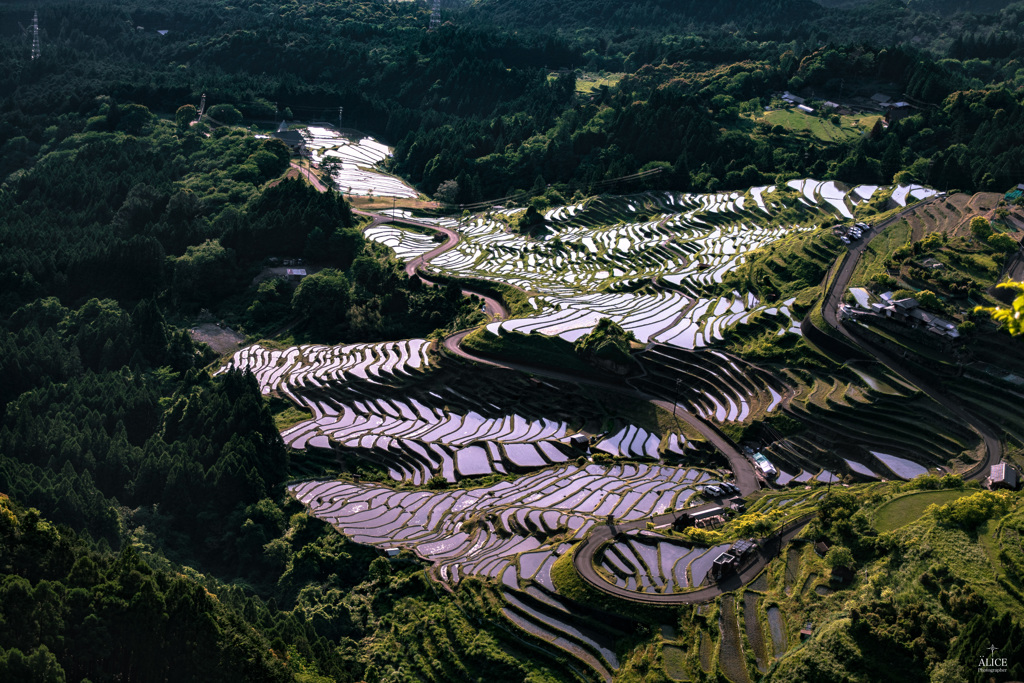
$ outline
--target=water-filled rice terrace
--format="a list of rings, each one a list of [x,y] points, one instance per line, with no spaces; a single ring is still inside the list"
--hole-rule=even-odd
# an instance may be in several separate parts
[[[501,583],[505,617],[521,629],[584,662],[606,680],[620,664],[613,648],[614,636],[596,629],[558,596],[550,571],[556,560],[597,523],[603,523],[609,515],[620,521],[639,520],[684,506],[706,486],[719,480],[712,474],[699,469],[639,464],[564,466],[479,488],[444,491],[400,491],[374,484],[333,481],[312,481],[291,485],[289,491],[315,514],[358,542],[382,548],[408,549],[432,564],[436,578],[451,586],[470,576],[487,577]],[[693,563],[692,576],[706,574],[707,568]]]
[[[580,539],[595,522],[604,522],[609,515],[620,521],[634,521],[682,507],[706,485],[719,480],[705,470],[638,463],[634,464],[565,466],[530,474],[511,482],[506,481],[478,488],[443,491],[400,491],[370,483],[308,482],[292,485],[289,490],[318,517],[336,526],[355,541],[383,547],[407,548],[436,565],[438,577],[454,585],[464,576],[481,575],[499,578],[514,589],[533,581],[553,590],[549,569],[569,541]]]
[[[579,409],[568,408],[559,420],[556,411],[531,409],[526,416],[502,406],[514,403],[521,388],[514,384],[489,386],[486,394],[465,377],[456,382],[442,371],[429,352],[431,341],[416,339],[403,341],[332,346],[304,345],[283,350],[269,349],[256,345],[238,351],[220,371],[245,368],[254,374],[263,393],[284,396],[312,413],[312,417],[281,432],[286,444],[295,449],[345,450],[384,468],[393,480],[422,485],[438,474],[453,483],[465,477],[522,472],[567,462],[570,451],[562,442],[573,430],[568,420],[581,421]],[[617,456],[660,459],[662,436],[627,423],[613,428],[603,450]],[[694,449],[684,435],[672,433],[667,436],[664,451],[681,458]],[[559,393],[559,387],[533,384],[529,390]]]
[[[628,590],[651,593],[673,593],[700,586],[705,580],[715,558],[730,547],[731,543],[711,547],[693,546],[652,534],[648,535],[642,532],[627,533],[625,538],[605,545],[598,554],[595,560],[602,576],[611,583]]]
[[[398,178],[370,170],[392,155],[390,148],[369,136],[356,141],[350,140],[331,128],[310,126],[300,130],[313,163],[319,165],[330,158],[340,162],[331,177],[341,192],[352,195],[370,195],[416,199],[418,192]]]
[[[747,193],[696,194],[663,192],[623,197],[596,197],[577,204],[549,209],[545,215],[546,233],[535,240],[508,231],[507,220],[525,209],[504,210],[463,220],[433,219],[439,224],[457,230],[463,238],[457,246],[432,260],[429,268],[449,275],[497,280],[536,294],[528,300],[537,312],[521,319],[493,323],[487,328],[494,334],[510,331],[540,333],[574,341],[588,332],[601,317],[611,318],[644,342],[652,340],[685,348],[699,348],[721,340],[728,326],[746,322],[756,313],[778,319],[781,333],[798,331],[798,319],[791,310],[793,301],[762,302],[749,292],[716,293],[725,275],[743,263],[749,252],[795,232],[807,231],[842,218],[859,204],[887,193],[902,199],[925,197],[933,191],[915,187],[883,188],[860,185],[846,190],[836,182],[791,181],[785,192],[776,186],[751,188]],[[411,260],[437,245],[425,235],[391,225],[380,225],[367,232],[367,237],[392,247],[400,258]],[[799,224],[790,220],[788,210],[795,206],[801,211]]]
[[[468,362],[437,354],[433,341],[406,340],[371,344],[305,345],[280,350],[254,346],[238,351],[225,366],[252,370],[264,393],[285,397],[312,415],[281,433],[295,451],[352,455],[385,471],[397,488],[374,482],[305,481],[288,489],[316,515],[360,543],[410,551],[431,564],[434,578],[453,588],[469,576],[486,579],[508,624],[585,664],[605,681],[620,667],[615,642],[633,629],[629,624],[613,624],[557,594],[551,571],[557,559],[608,517],[640,526],[649,517],[689,506],[722,475],[700,468],[667,466],[662,460],[685,462],[696,446],[675,430],[595,413],[570,385],[497,370],[467,371]],[[757,365],[730,353],[722,343],[733,329],[755,320],[772,335],[801,334],[795,298],[766,302],[720,283],[754,248],[850,215],[864,202],[890,192],[898,205],[927,195],[923,188],[845,188],[835,183],[792,181],[785,187],[755,187],[747,192],[701,195],[654,193],[630,197],[601,197],[546,212],[547,234],[531,240],[505,230],[511,210],[457,221],[434,220],[460,232],[463,241],[428,264],[445,274],[511,283],[526,290],[533,312],[525,317],[488,323],[491,333],[539,333],[575,342],[602,317],[613,318],[647,345],[628,383],[646,395],[668,399],[708,422],[747,423],[783,413],[805,427],[798,435],[777,439],[763,451],[779,469],[778,485],[832,482],[847,471],[863,478],[911,476],[924,466],[937,466],[976,444],[975,434],[949,421],[938,407],[873,364],[815,371]],[[692,590],[705,581],[713,560],[726,546],[705,548],[636,530],[614,538],[594,558],[596,569],[609,583],[635,592],[668,594]],[[736,680],[747,676],[740,660],[744,632],[761,672],[787,648],[780,609],[758,604],[760,588],[752,587],[740,603],[720,602],[718,650],[701,634],[699,666],[710,672],[716,664]],[[434,237],[388,225],[367,229],[367,237],[390,247],[408,261],[437,247]],[[798,487],[754,501],[750,509],[792,518],[818,504],[822,489]],[[599,437],[590,450],[623,459],[611,465],[583,463],[565,441],[585,427]],[[474,476],[510,475],[471,489]],[[451,486],[437,491],[438,475]],[[770,627],[760,632],[759,614]]]

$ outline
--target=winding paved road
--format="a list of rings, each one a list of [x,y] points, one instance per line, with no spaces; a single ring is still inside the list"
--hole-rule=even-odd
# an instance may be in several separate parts
[[[574,557],[574,564],[581,577],[595,588],[618,597],[640,603],[672,605],[704,602],[748,583],[802,530],[807,520],[782,531],[758,545],[757,556],[738,573],[719,583],[685,593],[649,594],[626,590],[603,579],[595,569],[594,556],[603,544],[612,540],[617,533],[646,526],[649,520],[657,525],[673,523],[678,513],[670,513],[652,518],[611,526],[604,524],[596,525],[577,548]],[[924,204],[944,198],[940,195],[908,207],[875,227],[870,237],[852,245],[839,268],[822,303],[822,311],[825,321],[856,347],[868,353],[934,400],[981,435],[989,457],[971,478],[982,478],[987,471],[987,466],[999,462],[1002,447],[995,432],[931,383],[908,368],[890,353],[852,334],[837,317],[838,306],[862,255],[871,241],[887,228]],[[525,364],[491,359],[470,354],[461,347],[461,342],[472,330],[462,330],[446,337],[442,343],[449,352],[466,360],[491,366],[596,387],[648,401],[665,410],[670,411],[695,429],[724,455],[734,473],[741,494],[746,495],[758,489],[759,484],[751,464],[724,435],[707,423],[673,403],[644,394],[622,383],[577,376],[573,374]],[[369,227],[385,223],[400,223],[437,232],[446,236],[444,243],[407,263],[405,269],[408,275],[417,274],[428,286],[437,284],[423,275],[422,270],[432,259],[456,246],[461,238],[454,230],[424,222],[355,210],[356,214],[371,218]],[[508,316],[508,310],[496,299],[464,288],[463,294],[480,296],[489,318],[502,319]],[[312,182],[321,192],[327,190],[317,181]]]
[[[896,374],[928,396],[981,436],[986,449],[987,458],[977,465],[967,478],[979,480],[986,477],[990,467],[1000,461],[1002,452],[1000,440],[995,431],[986,423],[976,417],[929,379],[912,370],[890,351],[870,342],[862,335],[854,335],[838,317],[838,307],[860,260],[869,243],[877,237],[887,228],[922,206],[945,198],[944,194],[914,204],[874,227],[869,238],[863,239],[851,247],[842,262],[822,303],[822,313],[826,323],[841,334],[853,345],[878,360]],[[804,318],[809,324],[813,324],[808,316]]]
[[[461,236],[455,231],[445,227],[437,225],[403,217],[395,217],[359,210],[353,209],[353,213],[361,216],[371,218],[371,222],[365,226],[364,230],[382,224],[403,224],[433,231],[442,234],[446,237],[446,241],[430,251],[409,261],[405,266],[404,270],[409,277],[416,275],[428,286],[436,286],[438,283],[429,279],[421,270],[430,260],[455,247],[461,241]],[[462,289],[463,296],[477,296],[483,303],[483,312],[490,319],[503,319],[508,317],[508,311],[500,301],[493,297],[467,289]]]
[[[718,430],[677,404],[645,394],[621,382],[605,381],[527,364],[489,359],[472,354],[461,348],[461,342],[474,328],[453,333],[442,341],[443,347],[454,355],[472,362],[567,382],[595,387],[647,401],[673,414],[696,430],[725,456],[734,475],[736,485],[742,495],[747,495],[759,489],[760,485],[750,461]],[[751,581],[778,552],[803,528],[802,524],[781,535],[782,543],[762,543],[753,562],[748,563],[741,572],[715,585],[680,594],[645,594],[625,590],[606,581],[599,576],[593,562],[594,553],[617,532],[643,526],[650,520],[657,525],[674,522],[678,512],[610,527],[606,525],[595,526],[574,554],[574,563],[581,576],[595,588],[626,599],[647,603],[666,604],[682,604],[703,602]],[[458,233],[448,228],[403,217],[394,217],[353,209],[355,214],[372,219],[366,228],[386,223],[399,223],[437,232],[446,236],[444,243],[407,263],[405,269],[408,275],[416,274],[428,285],[437,285],[423,274],[423,269],[430,260],[455,247],[461,239]],[[509,312],[497,299],[463,288],[463,295],[474,295],[484,300],[484,309],[490,318],[505,319]],[[313,182],[319,191],[327,191],[319,182]]]
[[[458,331],[442,340],[442,346],[455,356],[477,363],[573,383],[597,387],[650,402],[667,411],[673,413],[695,429],[726,457],[742,496],[758,490],[760,486],[750,461],[741,454],[732,442],[718,431],[683,407],[638,391],[620,382],[604,381],[527,364],[491,359],[468,353],[461,345],[462,340],[476,328]],[[455,247],[461,239],[457,232],[448,228],[407,218],[398,218],[365,211],[353,210],[355,214],[372,219],[367,228],[385,223],[400,223],[445,234],[446,241],[434,249],[408,262],[405,269],[410,276],[416,274],[428,284],[437,284],[424,277],[423,268],[430,260]],[[484,301],[486,314],[492,319],[503,319],[509,315],[507,309],[496,299],[468,289],[463,289],[464,296],[475,295]]]

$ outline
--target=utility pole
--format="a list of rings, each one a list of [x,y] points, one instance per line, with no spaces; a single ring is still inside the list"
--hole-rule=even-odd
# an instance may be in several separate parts
[[[342,129],[343,113],[343,107],[339,106],[338,111],[339,130],[341,127]]]
[[[31,58],[33,60],[37,59],[40,55],[40,45],[38,19],[38,12],[34,11],[32,27],[33,33],[33,38]]]
[[[677,412],[677,410],[682,381],[682,378],[676,378],[675,383],[675,394],[673,404],[673,416],[675,420],[677,428],[682,433]]]

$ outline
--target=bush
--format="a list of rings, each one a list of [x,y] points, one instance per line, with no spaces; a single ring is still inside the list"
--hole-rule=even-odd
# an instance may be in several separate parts
[[[219,104],[211,107],[208,112],[208,116],[215,121],[231,126],[240,124],[242,121],[242,115],[240,111],[233,106],[228,104]]]
[[[684,539],[696,544],[708,546],[714,546],[720,544],[723,540],[723,534],[718,531],[711,530],[694,527],[690,527],[685,529],[681,532]]]
[[[987,241],[988,245],[995,250],[1005,253],[1014,253],[1018,248],[1018,243],[1006,234],[993,234],[987,237]]]
[[[987,239],[993,232],[990,222],[982,216],[975,216],[970,223],[970,229],[973,236],[981,240]]]
[[[825,563],[829,568],[834,569],[840,567],[852,568],[854,561],[853,554],[849,548],[839,545],[835,545],[830,548],[826,554],[824,559]]]
[[[990,518],[1005,514],[1009,507],[1009,496],[1005,493],[986,491],[982,491],[971,495],[962,497],[941,506],[932,504],[927,510],[932,513],[938,523],[948,526],[958,526],[965,529],[974,529]]]

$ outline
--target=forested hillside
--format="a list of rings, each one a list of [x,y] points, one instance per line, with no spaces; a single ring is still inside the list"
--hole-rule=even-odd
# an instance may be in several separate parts
[[[474,579],[459,600],[440,590],[413,557],[385,560],[377,550],[351,542],[285,495],[284,484],[297,474],[268,402],[251,373],[210,373],[217,354],[185,329],[199,318],[239,320],[254,338],[287,333],[293,343],[337,344],[428,337],[481,322],[480,302],[463,296],[459,282],[433,288],[406,274],[392,252],[362,237],[363,220],[340,193],[319,191],[290,172],[291,154],[281,141],[254,137],[245,127],[344,118],[344,127],[377,136],[396,148],[389,167],[430,197],[448,180],[454,204],[511,196],[520,203],[543,193],[542,203],[595,193],[648,189],[723,191],[811,176],[860,183],[922,182],[940,188],[1003,191],[1023,180],[1019,160],[1024,150],[1024,4],[972,3],[975,12],[943,15],[928,3],[845,3],[834,9],[806,0],[725,3],[492,0],[447,7],[434,31],[426,3],[122,0],[100,3],[62,1],[0,5],[0,681],[246,681],[566,680],[568,668],[495,624],[495,596]],[[824,97],[871,96],[877,89],[914,100],[914,113],[888,126],[821,122],[849,134],[823,141],[757,118],[785,89]],[[294,288],[281,278],[256,282],[270,259],[304,259],[318,270]],[[237,116],[239,125],[175,115],[205,95],[207,106]],[[42,54],[32,60],[30,22],[38,9]],[[629,353],[628,337],[618,328],[615,359]],[[648,637],[647,624],[628,635],[630,647]],[[609,82],[582,88],[596,73]]]
[[[775,176],[842,176],[851,166],[874,182],[891,182],[894,168],[912,167],[914,179],[969,189],[996,189],[1015,179],[1011,160],[1019,148],[1019,63],[1023,7],[1015,4],[992,14],[942,15],[929,8],[882,2],[829,10],[804,0],[772,3],[717,3],[709,15],[706,4],[580,2],[555,10],[539,2],[488,2],[444,11],[442,28],[427,32],[428,10],[414,3],[334,3],[280,8],[274,3],[133,3],[109,8],[77,3],[44,5],[40,13],[43,56],[29,62],[27,42],[12,31],[4,42],[1,90],[10,96],[2,140],[6,174],[24,166],[76,130],[75,120],[94,114],[94,97],[104,96],[166,114],[206,92],[212,104],[229,102],[253,120],[334,119],[342,106],[346,123],[398,144],[395,167],[431,195],[442,181],[460,179],[457,201],[475,201],[555,183],[572,192],[661,163],[672,169],[650,181],[662,187],[734,188],[737,174]],[[772,92],[787,89],[838,99],[856,92],[868,97],[879,87],[920,103],[917,113],[884,134],[816,146],[815,153],[797,154],[778,164],[751,143],[771,133],[752,131],[739,116],[770,105]],[[646,68],[658,72],[584,95],[576,93],[573,70],[637,73]],[[28,7],[4,5],[5,24],[29,21]],[[127,110],[124,123],[110,121],[113,130],[139,124]],[[551,80],[549,70],[569,72]],[[685,129],[673,117],[686,117]]]

